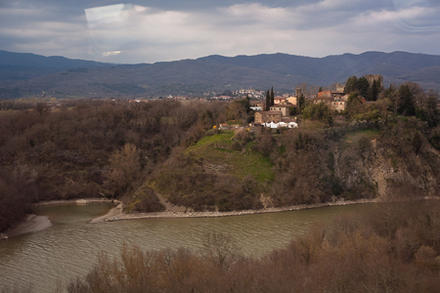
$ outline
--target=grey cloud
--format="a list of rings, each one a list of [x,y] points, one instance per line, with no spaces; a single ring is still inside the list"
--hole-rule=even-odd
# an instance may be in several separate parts
[[[192,0],[186,1],[173,0],[130,1],[134,6],[127,6],[123,13],[106,22],[87,23],[85,9],[118,3],[122,1],[97,1],[19,0],[0,5],[0,29],[1,49],[28,51],[46,55],[65,55],[69,57],[86,58],[112,62],[148,62],[197,57],[212,54],[230,55],[281,52],[317,56],[348,52],[358,53],[369,50],[409,50],[440,54],[439,21],[440,6],[433,0],[405,0],[369,1],[359,0],[287,1],[277,0],[260,3],[253,1],[236,2],[231,0],[221,1]]]

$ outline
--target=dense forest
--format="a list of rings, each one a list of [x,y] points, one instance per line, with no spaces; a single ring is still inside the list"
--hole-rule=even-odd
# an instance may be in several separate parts
[[[120,100],[3,101],[0,106],[0,232],[7,229],[32,210],[32,203],[45,200],[90,197],[122,198],[127,212],[148,212],[165,210],[164,202],[190,211],[213,210],[224,211],[325,202],[337,200],[380,197],[402,197],[437,196],[440,188],[440,119],[437,106],[438,96],[433,92],[425,92],[415,84],[409,83],[396,87],[383,88],[380,84],[369,86],[363,78],[351,77],[348,82],[350,95],[345,112],[337,113],[324,104],[315,104],[306,99],[305,104],[291,111],[299,116],[300,128],[291,130],[271,130],[247,125],[253,118],[248,99],[220,102],[159,100],[138,103]],[[219,129],[222,122],[229,129]]]
[[[440,203],[436,201],[427,202],[422,201],[413,203],[381,204],[365,210],[362,214],[341,218],[332,223],[314,228],[304,236],[293,240],[286,248],[274,251],[259,259],[241,256],[235,249],[234,241],[227,235],[214,233],[207,235],[203,251],[197,252],[185,249],[154,251],[145,252],[135,247],[124,247],[120,258],[112,259],[103,254],[99,258],[98,262],[84,279],[73,280],[68,287],[69,293],[154,292],[342,292],[437,292],[440,285]]]

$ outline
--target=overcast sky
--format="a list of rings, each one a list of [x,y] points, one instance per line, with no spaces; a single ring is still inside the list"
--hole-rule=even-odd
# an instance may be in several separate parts
[[[277,52],[318,57],[349,52],[356,53],[367,51],[404,51],[440,54],[440,0],[277,0],[267,1],[193,0],[107,1],[89,0],[0,0],[0,49],[21,52],[29,52],[49,56],[53,55],[120,63],[134,63],[164,61],[199,57],[215,54],[230,56],[244,54],[248,55]]]

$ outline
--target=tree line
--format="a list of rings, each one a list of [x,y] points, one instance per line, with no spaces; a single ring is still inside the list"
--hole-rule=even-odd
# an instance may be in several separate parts
[[[240,255],[234,242],[228,235],[212,233],[207,235],[204,247],[200,252],[185,249],[153,251],[142,251],[138,248],[125,246],[122,250],[120,259],[112,259],[103,254],[99,256],[98,262],[85,278],[72,281],[68,286],[69,293],[129,292],[339,292],[436,292],[440,285],[440,222],[439,203],[435,201],[400,204],[383,204],[367,207],[363,212],[340,218],[331,223],[317,226],[303,236],[293,240],[285,248],[275,250],[260,258],[247,257]]]

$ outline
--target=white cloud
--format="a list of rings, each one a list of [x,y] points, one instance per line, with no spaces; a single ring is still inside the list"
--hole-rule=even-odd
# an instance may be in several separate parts
[[[121,51],[105,51],[107,52],[103,52],[102,54],[104,57],[115,56],[121,54]]]

